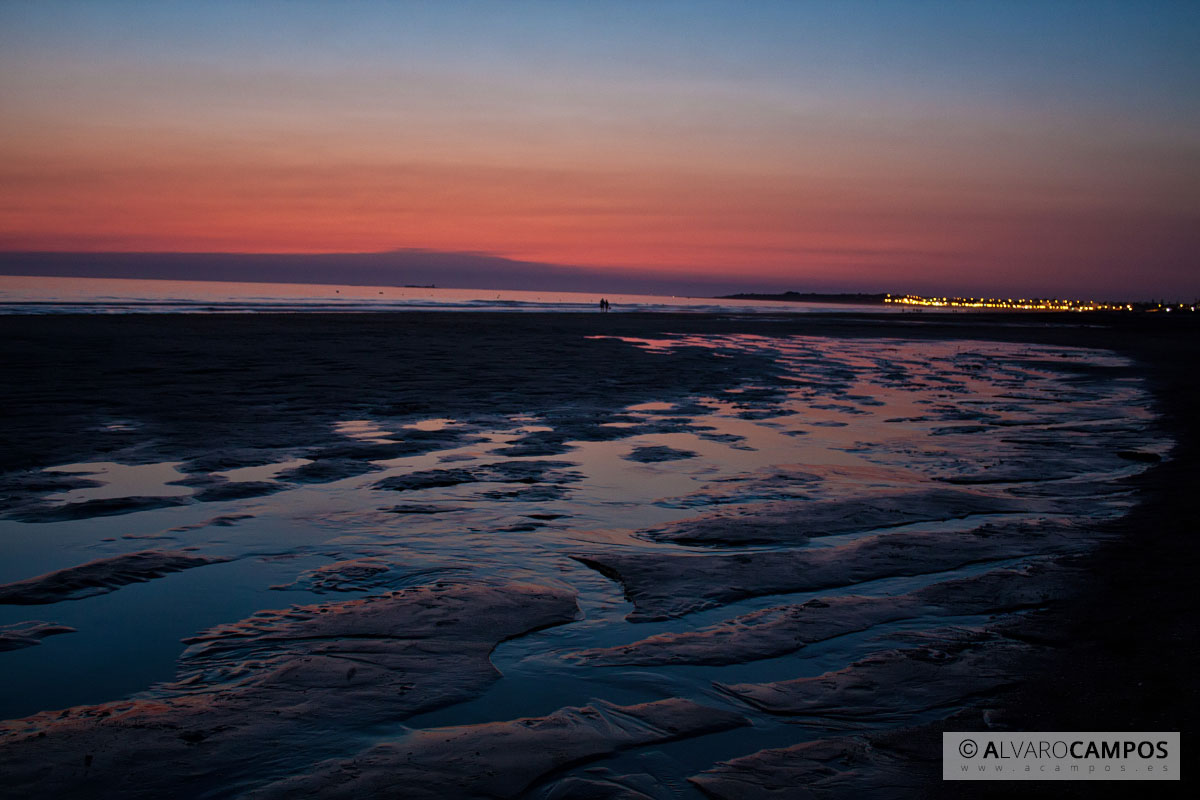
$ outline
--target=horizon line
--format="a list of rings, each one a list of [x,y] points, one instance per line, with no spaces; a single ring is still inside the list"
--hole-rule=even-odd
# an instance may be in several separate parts
[[[425,288],[506,291],[535,291],[596,292],[704,298],[719,298],[737,294],[773,295],[796,294],[837,295],[915,295],[964,298],[977,297],[1098,298],[1088,293],[1025,289],[1012,293],[975,290],[950,292],[943,288],[880,290],[878,286],[831,285],[827,280],[805,289],[783,288],[781,279],[765,276],[735,282],[732,278],[681,273],[670,270],[654,273],[626,267],[594,267],[523,260],[480,250],[438,250],[417,247],[370,251],[270,252],[135,250],[60,250],[0,249],[0,276],[31,279],[60,278],[284,284],[394,288]],[[169,274],[172,267],[193,266],[201,259],[214,259],[203,265],[220,271],[238,260],[257,261],[268,272],[220,274]],[[321,259],[354,259],[353,270],[339,274],[316,273],[286,274],[298,261],[332,268],[338,266]],[[194,262],[189,265],[146,265],[148,258]],[[1104,302],[1156,302],[1162,298],[1108,298]],[[139,264],[114,264],[111,259],[135,259]],[[410,270],[409,274],[394,277],[386,273],[399,269]],[[619,286],[583,285],[596,281],[611,281]],[[802,280],[787,280],[789,287],[804,286]],[[64,258],[77,259],[86,263],[62,264]],[[543,280],[561,285],[542,285]],[[389,256],[401,261],[385,261]]]

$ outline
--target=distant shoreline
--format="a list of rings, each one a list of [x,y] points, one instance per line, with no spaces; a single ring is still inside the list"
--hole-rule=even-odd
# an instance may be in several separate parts
[[[762,293],[741,293],[719,296],[713,299],[757,300],[762,301],[831,303],[857,305],[884,304],[885,299],[888,295],[884,293],[802,293],[789,291],[787,292],[770,294]]]

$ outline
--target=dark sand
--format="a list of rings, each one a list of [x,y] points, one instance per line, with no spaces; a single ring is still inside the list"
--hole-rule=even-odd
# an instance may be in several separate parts
[[[172,315],[0,317],[4,349],[0,404],[8,418],[0,433],[0,513],[19,520],[50,513],[41,496],[81,485],[78,477],[41,474],[42,466],[105,460],[147,464],[194,453],[204,471],[272,463],[283,454],[313,459],[292,482],[364,474],[373,460],[445,447],[458,433],[436,432],[390,444],[351,444],[327,431],[336,420],[375,416],[484,416],[557,408],[556,434],[521,442],[513,454],[554,457],[565,438],[602,440],[617,407],[645,401],[669,401],[746,383],[770,384],[775,368],[766,357],[723,358],[696,348],[656,354],[601,336],[659,337],[672,332],[948,340],[962,338],[1111,349],[1135,360],[1130,374],[1143,378],[1154,393],[1162,424],[1177,443],[1169,459],[1130,480],[1141,500],[1131,513],[1109,526],[1110,540],[1070,563],[1084,575],[1068,598],[1008,625],[1010,637],[1054,645],[1048,649],[1004,648],[1003,674],[987,676],[989,686],[1010,686],[989,708],[1010,730],[1183,731],[1186,740],[1197,711],[1196,497],[1200,456],[1200,335],[1194,320],[1155,315],[803,315],[766,318],[698,315],[423,313],[408,314],[213,316]],[[874,751],[858,736],[801,745],[802,754],[745,755],[753,769],[804,780],[801,756],[822,770],[833,752],[873,753],[847,784],[831,784],[834,795],[938,794],[962,797],[968,789],[939,781],[937,729],[964,730],[983,723],[969,713],[897,738],[873,732]],[[1021,794],[1093,795],[1096,784],[1023,784]],[[397,513],[431,513],[438,510],[405,505],[404,485],[378,488]],[[735,769],[721,766],[720,777],[696,781],[718,797],[720,786],[737,786]],[[1016,784],[971,784],[971,796],[1011,796]],[[19,748],[26,767],[53,754],[26,739]],[[75,509],[84,516],[139,510],[134,507]],[[36,779],[7,793],[33,796]],[[901,654],[881,663],[880,670],[912,660]],[[158,774],[154,785],[171,786],[171,776]],[[67,780],[62,792],[88,792]],[[136,427],[112,426],[122,420],[138,420]],[[201,488],[220,496],[220,484]]]
[[[166,551],[144,551],[96,560],[91,562],[0,586],[0,604],[34,605],[55,603],[63,600],[78,599],[112,591],[124,585],[154,579],[168,573],[220,562],[224,559]]]

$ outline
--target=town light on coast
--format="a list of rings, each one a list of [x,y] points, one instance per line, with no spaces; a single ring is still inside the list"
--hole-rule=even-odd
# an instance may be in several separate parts
[[[1147,311],[1194,310],[1195,304],[1175,303],[1171,304],[1155,303],[1120,303],[1088,301],[1054,298],[1019,298],[929,297],[913,294],[889,295],[884,298],[884,303],[907,306],[922,307],[1044,311]]]

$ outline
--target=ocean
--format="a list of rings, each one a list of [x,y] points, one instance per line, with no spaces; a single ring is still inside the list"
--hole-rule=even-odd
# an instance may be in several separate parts
[[[773,302],[696,297],[470,289],[302,284],[0,276],[0,314],[105,313],[231,313],[364,312],[418,310],[460,311],[597,312],[602,297],[612,303],[612,312],[647,311],[708,313],[814,313],[845,312],[896,313],[900,309],[875,305]]]

